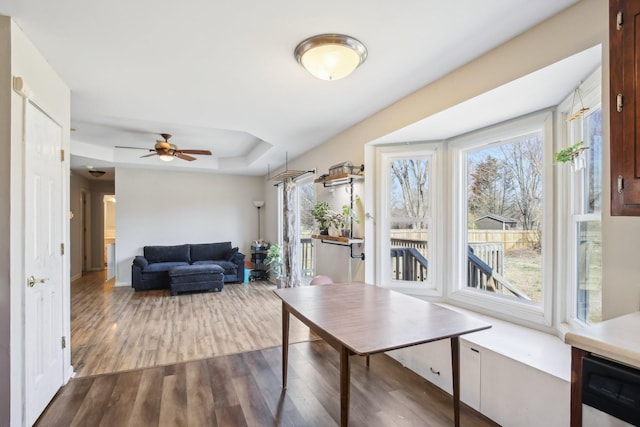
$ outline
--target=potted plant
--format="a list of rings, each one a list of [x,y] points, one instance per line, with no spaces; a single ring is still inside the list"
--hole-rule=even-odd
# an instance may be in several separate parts
[[[339,229],[342,237],[351,237],[351,226],[353,223],[360,224],[360,220],[350,206],[346,204],[342,206],[342,211],[336,214],[334,218],[334,223],[335,227]]]
[[[329,226],[333,223],[333,211],[331,210],[327,201],[318,201],[315,205],[311,213],[314,218],[318,224],[319,229],[321,235],[328,235],[328,230]]]
[[[265,260],[265,264],[270,266],[270,270],[273,274],[274,278],[279,279],[282,277],[282,267],[283,265],[281,248],[279,244],[272,244],[269,248]]]

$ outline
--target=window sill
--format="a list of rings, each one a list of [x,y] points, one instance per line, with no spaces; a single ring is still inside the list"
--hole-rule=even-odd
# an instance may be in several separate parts
[[[468,310],[446,304],[438,303],[438,305],[482,319],[492,324],[490,329],[461,336],[461,339],[472,345],[488,350],[568,382],[571,378],[571,347],[563,342],[559,337],[484,315]]]

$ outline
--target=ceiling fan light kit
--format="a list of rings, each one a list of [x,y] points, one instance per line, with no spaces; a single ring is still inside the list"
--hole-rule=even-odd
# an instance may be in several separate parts
[[[349,75],[366,60],[368,53],[366,47],[358,40],[350,36],[339,34],[322,34],[307,38],[299,44],[295,49],[294,54],[297,61],[302,66],[310,73],[317,78],[331,81],[340,79]]]
[[[212,155],[211,151],[207,150],[184,149],[180,149],[175,145],[168,142],[172,135],[170,134],[162,133],[161,136],[164,140],[157,140],[153,149],[146,149],[138,147],[117,147],[115,148],[138,149],[142,149],[150,152],[150,154],[143,155],[142,158],[146,157],[157,156],[163,161],[168,162],[172,161],[176,157],[188,161],[193,161],[197,159],[191,155]]]

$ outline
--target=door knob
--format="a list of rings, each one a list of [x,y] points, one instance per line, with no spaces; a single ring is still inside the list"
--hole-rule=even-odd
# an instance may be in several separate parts
[[[50,279],[46,278],[43,278],[37,279],[33,276],[30,276],[28,279],[28,286],[31,287],[38,283],[43,283]]]

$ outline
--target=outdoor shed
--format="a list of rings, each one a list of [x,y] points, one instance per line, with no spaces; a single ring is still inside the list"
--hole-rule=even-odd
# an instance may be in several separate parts
[[[474,221],[478,229],[487,230],[510,230],[515,229],[517,224],[517,220],[503,216],[495,214],[489,214],[484,216],[483,216]]]

